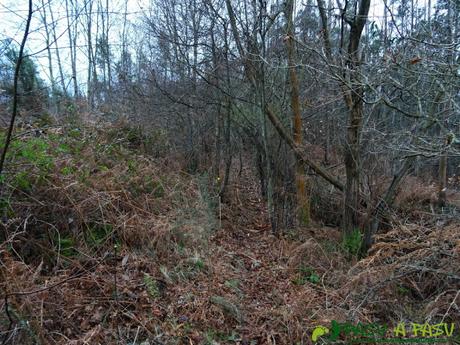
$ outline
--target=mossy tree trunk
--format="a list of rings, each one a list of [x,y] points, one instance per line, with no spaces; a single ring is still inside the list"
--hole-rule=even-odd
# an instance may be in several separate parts
[[[293,114],[293,138],[297,147],[301,147],[302,143],[302,121],[299,97],[299,86],[295,64],[295,34],[293,18],[294,6],[294,0],[288,0],[285,4],[286,30],[287,34],[285,39],[286,43],[287,51],[289,75],[291,90],[291,107]],[[300,159],[296,159],[296,171],[295,175],[296,185],[297,209],[297,216],[299,224],[308,226],[311,220],[310,215],[310,199],[307,190],[308,181],[305,175],[303,163]]]

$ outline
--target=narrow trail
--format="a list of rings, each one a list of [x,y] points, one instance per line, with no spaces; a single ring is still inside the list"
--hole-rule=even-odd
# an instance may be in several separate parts
[[[271,232],[265,203],[260,199],[258,187],[248,169],[244,169],[240,182],[232,184],[231,189],[234,195],[232,203],[223,207],[222,228],[212,237],[212,261],[214,269],[212,277],[211,295],[219,295],[239,310],[231,315],[226,315],[227,320],[232,319],[234,331],[243,337],[241,344],[251,344],[251,342],[259,344],[289,344],[291,339],[306,338],[308,321],[311,315],[307,315],[303,308],[311,299],[305,298],[306,295],[315,295],[315,291],[305,285],[299,286],[292,281],[296,272],[289,265],[290,254],[302,242],[275,237]]]

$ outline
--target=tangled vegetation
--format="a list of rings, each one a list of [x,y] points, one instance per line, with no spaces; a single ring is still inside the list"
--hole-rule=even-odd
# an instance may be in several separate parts
[[[114,125],[83,126],[75,124],[22,129],[15,136],[8,154],[8,166],[1,204],[2,222],[0,253],[1,287],[5,297],[0,323],[3,337],[11,344],[103,344],[117,342],[128,344],[211,344],[308,343],[313,326],[337,320],[352,320],[364,322],[375,319],[394,324],[402,320],[419,320],[426,314],[431,319],[446,318],[453,322],[459,322],[456,300],[460,286],[458,265],[453,265],[460,253],[459,225],[451,220],[448,228],[399,227],[382,235],[367,258],[358,261],[361,234],[358,230],[343,240],[337,230],[330,228],[305,229],[279,239],[270,234],[266,210],[257,197],[257,185],[247,167],[231,185],[234,195],[226,204],[220,204],[206,174],[189,175],[172,155],[141,154],[143,142],[163,139],[154,135],[148,137],[122,123]]]

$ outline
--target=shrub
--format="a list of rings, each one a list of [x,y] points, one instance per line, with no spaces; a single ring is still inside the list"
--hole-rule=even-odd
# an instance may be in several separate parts
[[[361,246],[362,242],[362,236],[363,238],[361,231],[358,229],[354,229],[352,233],[348,234],[345,235],[342,243],[342,247],[345,252],[350,256],[352,256],[357,257],[360,251]]]
[[[303,285],[309,282],[313,284],[316,284],[320,282],[320,278],[313,268],[304,266],[300,266],[298,274],[297,276],[294,280],[293,283],[297,285]]]

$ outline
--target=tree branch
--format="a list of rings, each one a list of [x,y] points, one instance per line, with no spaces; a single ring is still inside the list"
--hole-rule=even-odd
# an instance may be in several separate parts
[[[275,128],[279,134],[286,142],[291,148],[294,152],[297,158],[310,167],[317,174],[341,191],[343,191],[344,187],[342,183],[316,163],[306,156],[301,150],[295,143],[293,139],[284,128],[278,118],[271,109],[269,105],[265,109],[266,114]]]
[[[29,7],[27,20],[23,38],[21,43],[17,61],[16,62],[14,77],[13,92],[13,103],[12,114],[4,146],[0,160],[0,176],[2,176],[6,154],[10,143],[15,121],[17,115],[18,99],[18,85],[20,69],[24,54],[24,49],[27,39],[29,32],[32,15],[32,0],[29,0]],[[0,184],[1,187],[1,181]]]

